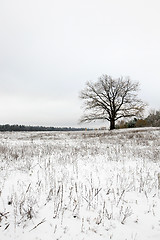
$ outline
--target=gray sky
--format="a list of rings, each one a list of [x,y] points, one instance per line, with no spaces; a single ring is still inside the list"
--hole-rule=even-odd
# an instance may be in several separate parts
[[[86,81],[90,80],[95,81],[103,74],[107,74],[115,77],[126,76],[130,76],[132,81],[139,81],[141,85],[140,97],[149,104],[150,108],[160,109],[160,67],[159,63],[160,59],[160,0],[13,0],[0,0],[0,114],[0,124],[8,123],[12,124],[16,124],[56,126],[79,126],[78,121],[82,113],[81,107],[82,103],[78,97],[80,90],[84,88]],[[88,124],[82,126],[91,126]]]

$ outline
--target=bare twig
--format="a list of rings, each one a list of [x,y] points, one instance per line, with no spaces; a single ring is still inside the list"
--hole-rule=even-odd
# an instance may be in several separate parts
[[[125,190],[123,190],[117,203],[117,208],[118,206],[120,201],[122,197],[125,192]]]
[[[28,232],[30,232],[38,227],[38,226],[46,221],[45,218],[33,228]]]

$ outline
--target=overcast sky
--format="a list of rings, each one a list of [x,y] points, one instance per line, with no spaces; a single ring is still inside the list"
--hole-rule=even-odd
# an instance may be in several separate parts
[[[0,0],[0,123],[53,126],[79,126],[78,122],[82,112],[81,106],[82,104],[78,97],[80,92],[85,86],[86,81],[96,81],[101,75],[106,74],[116,77],[125,76],[130,76],[131,80],[135,81],[139,81],[141,86],[140,97],[149,104],[149,108],[160,109],[160,0]]]

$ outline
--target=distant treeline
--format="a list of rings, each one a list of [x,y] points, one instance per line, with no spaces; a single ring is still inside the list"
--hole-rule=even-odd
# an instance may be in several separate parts
[[[156,111],[152,110],[150,114],[145,118],[141,119],[134,118],[134,119],[128,121],[122,120],[117,123],[116,128],[128,128],[145,127],[160,127],[160,111]]]
[[[84,128],[80,128],[64,127],[51,127],[37,126],[33,126],[17,125],[12,125],[6,124],[4,125],[0,125],[0,129],[1,133],[3,131],[83,131],[87,129]],[[89,130],[88,128],[87,130]]]

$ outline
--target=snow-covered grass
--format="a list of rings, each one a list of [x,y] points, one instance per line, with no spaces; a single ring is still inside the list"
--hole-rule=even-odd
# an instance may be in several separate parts
[[[160,240],[160,128],[141,129],[106,131],[74,132],[38,132],[0,133],[0,239],[5,240],[67,240],[106,240],[110,239],[117,240]]]

